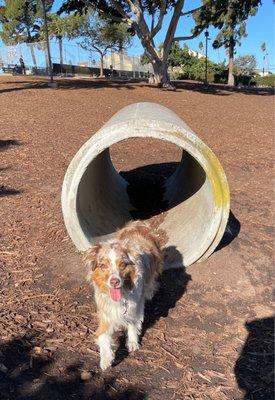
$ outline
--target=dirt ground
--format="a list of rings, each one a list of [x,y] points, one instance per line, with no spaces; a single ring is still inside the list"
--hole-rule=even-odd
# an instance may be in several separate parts
[[[150,87],[143,83],[93,82],[86,80],[60,80],[58,89],[50,89],[42,79],[0,76],[0,227],[0,400],[123,400],[201,400],[273,400],[273,330],[271,298],[273,251],[273,143],[274,123],[273,116],[274,98],[270,92],[235,92],[214,86],[208,90],[194,83],[182,83],[174,93]],[[128,355],[122,335],[118,338],[119,346],[115,366],[103,374],[99,368],[99,359],[93,336],[97,323],[91,287],[86,283],[83,263],[67,235],[62,218],[60,200],[61,185],[68,164],[80,146],[123,106],[140,101],[157,102],[174,110],[215,152],[225,169],[231,190],[231,210],[235,217],[234,240],[225,242],[208,260],[183,270],[166,271],[162,276],[160,290],[147,308],[141,347],[138,352]],[[171,146],[144,140],[138,144],[117,145],[112,150],[113,162],[119,170],[128,171],[147,164],[172,163],[180,158],[179,150]]]

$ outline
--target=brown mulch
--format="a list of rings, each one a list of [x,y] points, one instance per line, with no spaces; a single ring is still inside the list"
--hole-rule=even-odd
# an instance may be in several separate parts
[[[58,89],[49,88],[44,79],[0,76],[0,205],[0,400],[71,400],[174,399],[195,400],[269,400],[273,399],[273,325],[270,301],[273,255],[273,192],[272,181],[274,120],[273,122],[273,93],[264,91],[234,91],[214,86],[206,90],[199,84],[182,83],[175,92],[168,92],[139,83],[92,81],[76,79],[60,80]],[[234,239],[227,240],[208,260],[184,270],[167,270],[161,278],[160,290],[147,306],[141,349],[134,354],[127,354],[123,337],[118,337],[119,348],[115,366],[104,374],[99,370],[98,353],[92,336],[97,324],[92,292],[86,281],[82,260],[69,239],[63,224],[60,202],[61,185],[68,164],[79,147],[117,111],[124,106],[139,101],[151,101],[163,104],[176,112],[216,153],[224,167],[230,184],[233,216],[235,222]],[[166,205],[161,201],[154,204],[154,191],[162,199],[161,185],[181,158],[179,149],[161,142],[143,139],[124,142],[113,146],[111,153],[114,165],[129,182],[129,196],[135,201],[139,213],[132,217],[161,219]],[[137,195],[141,191],[147,195],[143,197]]]

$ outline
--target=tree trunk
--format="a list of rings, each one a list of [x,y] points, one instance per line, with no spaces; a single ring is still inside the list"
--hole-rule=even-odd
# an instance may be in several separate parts
[[[228,85],[233,86],[235,85],[235,81],[233,73],[234,63],[234,43],[232,39],[230,42],[230,44],[228,50],[229,61],[228,62]]]
[[[100,54],[100,76],[98,77],[103,78],[104,76],[103,63],[104,59],[104,55],[102,54]]]
[[[167,61],[160,60],[156,61],[154,60],[152,63],[154,74],[154,83],[161,87],[168,89],[174,90],[175,88],[171,83],[168,75],[167,68]]]
[[[45,60],[46,69],[46,73],[47,75],[49,74],[49,70],[50,68],[48,54],[46,44],[44,44],[44,50],[43,48],[44,52]]]
[[[62,74],[63,70],[62,72],[63,60],[63,41],[61,36],[60,36],[56,39],[58,39],[59,52],[60,58],[60,71]]]
[[[37,64],[34,50],[33,45],[32,43],[27,44],[29,45],[31,55],[34,68],[37,69]]]
[[[33,45],[33,43],[31,43],[32,39],[30,31],[31,30],[27,28],[27,42],[28,42],[27,46],[29,46],[31,55],[34,68],[37,69],[37,64],[34,50]]]

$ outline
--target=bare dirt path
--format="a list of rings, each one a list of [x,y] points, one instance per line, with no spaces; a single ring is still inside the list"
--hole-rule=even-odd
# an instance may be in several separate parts
[[[57,90],[49,89],[43,79],[0,76],[0,359],[0,400],[7,400],[52,400],[89,399],[93,400],[150,399],[272,400],[272,355],[273,347],[270,296],[272,281],[273,243],[273,208],[272,179],[274,122],[273,117],[274,100],[270,93],[238,93],[216,88],[206,91],[199,85],[185,83],[175,92],[168,92],[136,83],[90,82],[86,80],[62,80]],[[68,239],[62,220],[60,201],[60,193],[63,177],[71,158],[83,143],[123,106],[137,101],[151,101],[163,104],[176,112],[216,153],[225,169],[231,189],[232,211],[240,223],[240,233],[229,245],[214,253],[207,261],[190,267],[186,272],[178,270],[166,272],[162,278],[161,290],[147,309],[146,326],[140,352],[128,355],[122,340],[117,357],[117,366],[103,374],[98,367],[98,353],[93,341],[96,318],[91,289],[87,284],[81,259]],[[179,150],[157,143],[146,143],[137,146],[131,142],[125,147],[118,145],[112,149],[112,156],[117,169],[128,170],[147,164],[178,161]]]

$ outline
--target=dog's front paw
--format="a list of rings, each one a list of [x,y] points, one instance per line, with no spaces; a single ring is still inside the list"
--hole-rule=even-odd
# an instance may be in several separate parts
[[[127,345],[129,352],[133,352],[138,350],[139,349],[139,345],[138,342],[134,341],[129,341],[127,344]]]
[[[112,363],[114,359],[114,355],[112,353],[108,353],[101,356],[100,361],[100,367],[102,370],[106,370],[107,368],[111,367]]]

